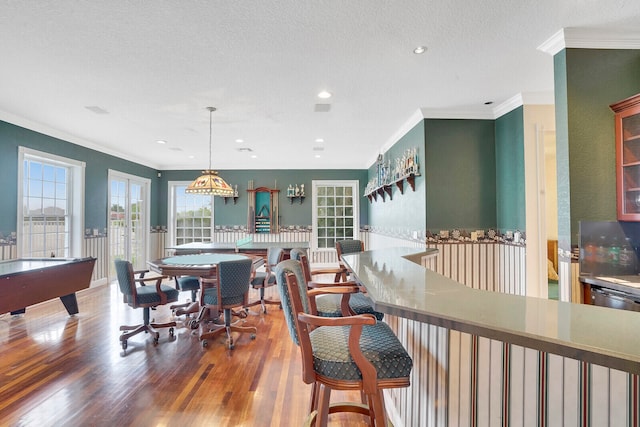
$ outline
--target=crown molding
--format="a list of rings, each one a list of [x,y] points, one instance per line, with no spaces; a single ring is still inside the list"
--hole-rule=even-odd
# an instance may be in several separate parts
[[[490,120],[494,118],[491,109],[429,109],[423,108],[421,110],[424,118],[437,119],[449,119]]]
[[[554,96],[553,92],[528,92],[526,93],[519,93],[508,99],[494,108],[493,111],[494,119],[496,119],[523,105],[554,105]]]
[[[563,49],[568,48],[599,49],[640,49],[640,32],[616,31],[596,29],[578,28],[563,28],[557,32],[539,46],[537,49],[553,56]]]
[[[380,148],[369,160],[366,167],[368,168],[376,162],[378,154],[386,152],[414,127],[421,121],[425,119],[451,119],[484,120],[494,120],[523,105],[554,105],[554,93],[550,91],[548,92],[536,92],[518,93],[490,110],[470,109],[466,110],[462,109],[434,109],[422,108],[414,112],[411,116]]]
[[[368,168],[372,165],[377,161],[378,154],[384,153],[387,151],[424,118],[420,109],[418,109],[413,113],[405,123],[400,126],[387,140],[372,157],[368,162],[366,167]]]
[[[43,134],[50,137],[58,139],[99,152],[133,162],[154,169],[161,169],[158,165],[150,164],[147,160],[139,158],[135,158],[114,150],[109,149],[90,141],[44,125],[2,110],[0,110],[0,120],[25,129]]]

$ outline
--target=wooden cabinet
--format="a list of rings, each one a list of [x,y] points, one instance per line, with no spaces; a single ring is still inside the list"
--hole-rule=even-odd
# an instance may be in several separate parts
[[[279,233],[279,224],[278,217],[279,213],[278,196],[280,190],[276,189],[272,189],[265,187],[261,187],[254,189],[248,189],[249,198],[248,203],[248,227],[249,233]]]
[[[617,218],[621,221],[640,221],[640,93],[630,98],[621,101],[610,106],[615,113],[616,151],[616,176],[617,198]]]

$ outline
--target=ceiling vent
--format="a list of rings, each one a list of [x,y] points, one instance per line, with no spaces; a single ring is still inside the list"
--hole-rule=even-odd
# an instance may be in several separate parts
[[[242,148],[237,148],[237,151],[242,152],[250,152],[254,151],[250,148],[246,147],[240,147]]]
[[[320,151],[324,151],[324,147],[316,146],[311,150],[319,152]]]
[[[329,112],[331,108],[331,104],[315,104],[314,112]]]
[[[85,108],[92,112],[96,114],[108,114],[110,113],[106,110],[100,107],[96,106],[85,106]]]

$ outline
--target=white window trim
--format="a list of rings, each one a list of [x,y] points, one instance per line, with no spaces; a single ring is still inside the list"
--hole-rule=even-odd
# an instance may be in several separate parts
[[[85,180],[85,162],[80,161],[36,150],[22,146],[18,146],[18,163],[17,222],[16,226],[17,242],[17,257],[23,257],[22,230],[22,224],[24,212],[24,205],[23,201],[24,193],[24,160],[29,158],[38,159],[51,163],[55,163],[72,169],[72,173],[70,185],[71,191],[70,197],[72,206],[69,248],[69,257],[81,257],[83,253],[84,208]]]
[[[151,197],[151,179],[111,169],[108,169],[108,176],[107,180],[108,186],[106,217],[109,218],[109,214],[111,197],[111,180],[114,178],[119,178],[142,183],[145,187],[146,192],[145,203],[145,211],[146,213],[143,219],[144,223],[143,225],[145,230],[147,230],[146,235],[147,236],[145,244],[145,257],[148,258],[150,253],[150,227],[151,205],[150,201]],[[107,230],[109,227],[109,222],[107,222]],[[108,251],[109,255],[111,251],[109,247]],[[109,263],[113,262],[110,258]]]
[[[360,229],[359,220],[360,215],[359,212],[360,201],[359,182],[358,180],[312,180],[312,239],[310,243],[311,250],[315,252],[328,252],[335,251],[335,248],[318,248],[317,214],[317,188],[320,186],[352,186],[354,189],[353,199],[354,197],[354,238],[358,238]]]
[[[167,201],[167,228],[168,238],[167,242],[172,245],[176,245],[176,232],[175,227],[176,217],[176,213],[174,208],[175,204],[175,194],[174,187],[179,186],[189,186],[192,181],[168,181],[167,194],[168,194]],[[211,213],[212,211],[211,226],[211,239],[214,240],[215,224],[215,205],[214,200],[212,200]]]

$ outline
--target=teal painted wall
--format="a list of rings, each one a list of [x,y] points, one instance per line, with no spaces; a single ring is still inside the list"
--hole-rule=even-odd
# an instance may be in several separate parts
[[[162,171],[159,178],[157,170],[42,134],[0,121],[0,168],[5,179],[1,196],[4,203],[0,204],[0,232],[5,236],[16,230],[17,220],[17,197],[18,147],[22,146],[76,160],[86,162],[85,179],[85,228],[96,228],[101,230],[107,227],[108,170],[112,169],[129,174],[151,179],[151,226],[167,225],[168,191],[167,181],[192,181],[201,171]],[[277,186],[282,189],[279,200],[280,206],[280,225],[312,225],[311,180],[358,180],[362,193],[367,179],[367,169],[360,170],[275,170],[220,171],[220,175],[229,183],[238,185],[239,199],[235,206],[231,200],[225,205],[223,199],[215,197],[216,225],[246,225],[247,217],[247,186],[249,180],[254,180],[254,187],[274,187],[277,180]],[[304,184],[308,196],[302,205],[296,201],[291,205],[286,197],[286,187],[290,184]],[[360,224],[368,224],[368,200],[361,196]]]
[[[496,214],[497,226],[500,231],[513,230],[525,231],[526,223],[525,183],[524,168],[524,108],[521,106],[495,120],[496,181]]]
[[[496,227],[496,170],[495,125],[493,120],[425,119],[426,150],[426,207],[427,229],[437,232],[442,229],[449,230],[454,228],[471,229],[486,229]]]
[[[215,220],[215,225],[246,225],[247,221],[248,201],[247,195],[248,181],[253,180],[255,188],[262,187],[277,188],[281,189],[279,197],[280,226],[297,225],[311,225],[312,219],[312,212],[311,185],[313,180],[355,180],[359,182],[361,195],[366,184],[367,170],[360,170],[219,170],[219,175],[232,186],[237,185],[239,197],[235,206],[230,199],[225,206],[223,198],[214,198]],[[160,191],[159,198],[162,204],[159,210],[159,219],[162,224],[167,224],[167,194],[169,181],[192,181],[200,171],[180,170],[182,171],[163,171],[160,183]],[[307,196],[301,205],[297,199],[291,205],[286,195],[286,190],[289,184],[304,184]],[[368,216],[367,199],[360,196],[360,224],[368,224]]]
[[[85,228],[95,228],[102,230],[107,227],[107,202],[108,188],[107,184],[108,170],[111,169],[151,179],[151,206],[156,206],[159,201],[159,191],[157,171],[153,169],[33,131],[15,125],[0,121],[0,170],[2,170],[3,180],[0,209],[0,233],[7,234],[16,230],[17,218],[18,146],[22,146],[72,159],[86,163],[85,178]],[[163,225],[159,222],[157,209],[151,209],[151,225]]]
[[[578,245],[579,220],[593,221],[616,220],[615,167],[615,140],[614,115],[608,105],[640,92],[640,50],[567,49],[555,55],[554,66],[556,89],[556,138],[559,152],[557,159],[558,180],[559,240],[564,239],[574,245]],[[562,197],[568,197],[568,202]]]
[[[557,196],[558,224],[558,241],[559,247],[565,250],[570,250],[571,246],[571,186],[569,170],[569,141],[568,118],[567,91],[566,54],[565,49],[554,56],[554,81],[555,103],[556,140]]]
[[[424,171],[425,159],[425,148],[424,121],[420,121],[384,154],[384,160],[390,159],[392,168],[394,159],[401,158],[407,149],[418,148],[418,153],[421,176],[415,178],[415,191],[412,191],[408,184],[404,183],[404,194],[394,185],[392,189],[392,201],[387,198],[384,203],[379,196],[377,201],[369,202],[365,200],[369,210],[370,225],[376,227],[382,231],[392,233],[417,231],[422,232],[426,229],[426,207],[425,198],[426,188]],[[369,168],[367,181],[375,177],[377,173],[377,167],[375,163]],[[365,192],[362,186],[361,193]]]

